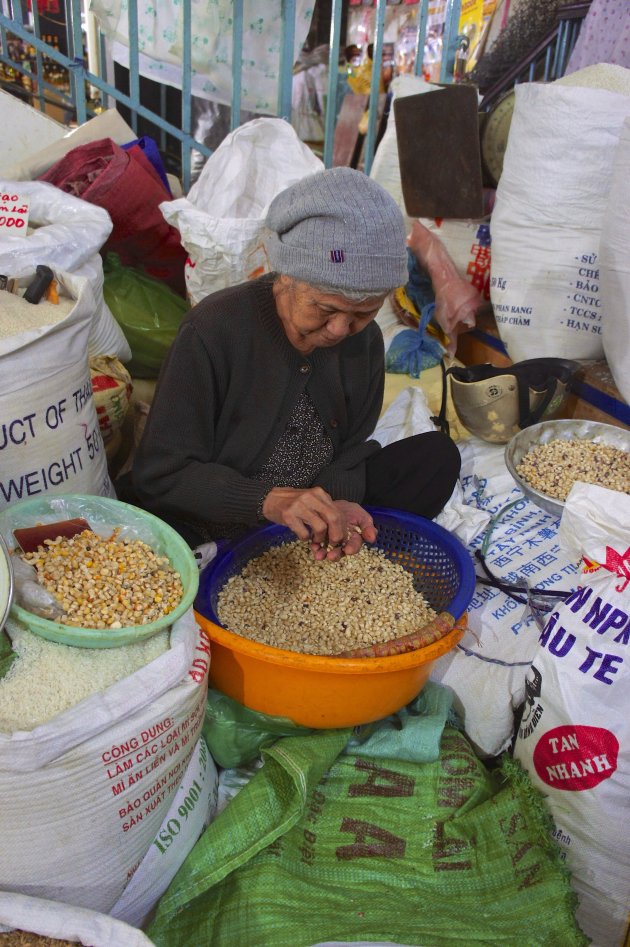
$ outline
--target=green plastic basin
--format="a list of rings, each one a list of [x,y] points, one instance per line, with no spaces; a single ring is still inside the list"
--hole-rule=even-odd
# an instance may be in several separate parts
[[[15,503],[0,512],[0,533],[10,551],[16,548],[13,529],[78,517],[84,517],[96,532],[106,535],[114,528],[121,527],[120,539],[139,539],[147,543],[158,554],[167,556],[172,566],[180,575],[184,591],[182,600],[172,612],[153,622],[114,629],[94,629],[67,625],[40,617],[18,605],[14,598],[10,614],[29,628],[34,633],[56,643],[85,648],[113,648],[142,641],[170,626],[190,608],[198,590],[199,571],[191,549],[178,533],[157,517],[132,505],[104,497],[78,494],[53,494]]]

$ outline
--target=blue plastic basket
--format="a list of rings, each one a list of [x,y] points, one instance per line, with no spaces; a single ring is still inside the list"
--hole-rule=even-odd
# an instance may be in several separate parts
[[[382,550],[389,559],[400,565],[413,575],[414,588],[421,593],[436,612],[448,612],[457,620],[464,614],[474,594],[475,572],[470,554],[460,541],[434,522],[419,516],[388,509],[368,507],[378,531],[378,537],[374,546]],[[273,547],[295,540],[295,535],[287,527],[271,525],[249,533],[238,541],[223,548],[201,575],[199,588],[194,607],[200,614],[223,628],[217,614],[218,596],[229,578],[240,573],[247,563]]]

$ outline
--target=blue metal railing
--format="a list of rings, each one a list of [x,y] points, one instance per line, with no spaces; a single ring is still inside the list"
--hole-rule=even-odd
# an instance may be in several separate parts
[[[166,118],[166,87],[161,85],[158,109],[150,109],[141,101],[138,8],[137,0],[129,0],[127,6],[129,92],[124,92],[108,81],[105,67],[108,51],[105,37],[98,31],[97,53],[98,71],[91,71],[85,61],[82,15],[82,0],[64,0],[66,54],[43,41],[37,1],[32,3],[31,23],[24,23],[21,0],[0,0],[0,61],[31,81],[31,93],[24,96],[43,112],[48,104],[59,105],[81,125],[96,114],[96,103],[88,97],[89,87],[97,90],[103,108],[117,104],[129,110],[131,127],[137,134],[139,118],[148,121],[155,127],[155,136],[164,152],[168,135],[178,143],[182,185],[185,193],[190,186],[193,150],[209,157],[212,150],[194,138],[192,126],[192,0],[180,0],[182,32],[181,120],[178,125]],[[364,170],[369,174],[375,152],[378,128],[380,66],[383,52],[387,0],[376,0],[374,15],[373,56],[374,65],[369,98],[368,122],[363,159]],[[296,9],[296,0],[278,0],[282,9],[282,27],[280,65],[277,94],[277,114],[290,122],[291,117]],[[440,82],[452,81],[461,0],[447,0]],[[332,165],[339,74],[336,68],[329,68],[322,158],[327,167]],[[243,63],[244,0],[232,0],[232,63]],[[332,0],[328,62],[332,65],[339,62],[343,0]],[[417,11],[417,40],[414,74],[421,75],[430,0],[419,0]],[[9,33],[35,49],[35,72],[9,57],[7,39]],[[231,93],[231,129],[241,125],[242,70],[234,66]],[[44,73],[44,57],[54,62],[68,77],[67,90],[46,80]]]
[[[488,111],[502,95],[519,83],[537,81],[547,82],[552,81],[564,75],[570,56],[578,37],[583,20],[590,6],[590,0],[586,2],[568,4],[560,8],[556,24],[522,60],[514,64],[511,70],[485,92],[480,107],[482,111]]]

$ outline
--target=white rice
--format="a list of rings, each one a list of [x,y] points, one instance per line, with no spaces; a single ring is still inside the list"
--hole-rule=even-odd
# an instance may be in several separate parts
[[[42,327],[52,325],[63,321],[71,311],[76,301],[68,297],[60,295],[58,304],[52,303],[45,299],[36,304],[32,304],[26,301],[19,295],[0,290],[0,338],[5,338]]]
[[[630,69],[614,64],[601,63],[588,66],[555,80],[555,84],[592,88],[608,91],[623,95],[630,96]]]
[[[9,733],[19,730],[29,731],[75,705],[88,696],[100,692],[149,663],[169,649],[170,632],[166,630],[137,644],[107,649],[76,648],[50,642],[32,633],[21,624],[10,619],[6,625],[16,656],[6,676],[0,680],[0,732]]]

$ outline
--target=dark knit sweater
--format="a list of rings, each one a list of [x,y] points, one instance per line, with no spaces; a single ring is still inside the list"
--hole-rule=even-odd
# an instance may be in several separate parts
[[[333,460],[313,480],[334,498],[361,502],[365,492],[364,460],[380,448],[370,437],[381,411],[384,383],[384,348],[380,329],[373,321],[360,333],[331,348],[320,348],[305,357],[289,343],[276,311],[272,288],[273,278],[268,276],[211,294],[187,314],[163,364],[144,434],[134,460],[133,479],[140,501],[147,508],[197,522],[256,524],[258,507],[269,487],[255,478],[284,430],[300,393],[306,389],[321,418],[334,450]]]

